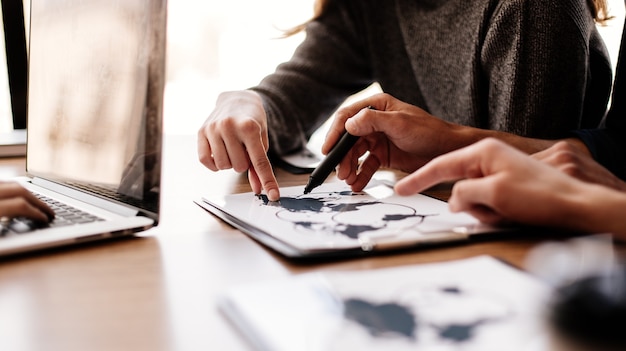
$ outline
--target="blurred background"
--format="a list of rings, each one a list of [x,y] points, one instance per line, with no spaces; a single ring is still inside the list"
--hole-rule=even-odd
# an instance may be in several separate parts
[[[244,89],[255,85],[266,75],[274,71],[276,65],[290,58],[295,48],[304,38],[303,33],[287,38],[282,38],[283,31],[306,21],[313,14],[313,0],[272,0],[266,1],[244,0],[212,1],[180,0],[170,0],[169,5],[168,34],[167,81],[165,97],[165,132],[170,134],[195,133],[212,110],[217,95],[222,91]]]

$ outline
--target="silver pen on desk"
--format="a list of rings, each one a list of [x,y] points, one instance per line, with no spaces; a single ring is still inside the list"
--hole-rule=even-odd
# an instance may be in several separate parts
[[[496,226],[481,223],[472,225],[452,227],[451,229],[422,232],[416,229],[395,234],[376,237],[377,236],[367,236],[359,237],[359,243],[363,251],[372,251],[385,250],[424,245],[439,244],[469,240],[473,237],[483,235],[487,235],[495,233],[512,232],[520,230],[518,227],[510,227]]]

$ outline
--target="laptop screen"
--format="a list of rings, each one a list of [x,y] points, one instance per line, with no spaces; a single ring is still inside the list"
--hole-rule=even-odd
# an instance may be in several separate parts
[[[161,172],[162,108],[165,68],[166,0],[31,0],[28,116],[27,170],[30,175],[84,189],[89,188],[113,192],[118,200],[150,212],[157,213]]]

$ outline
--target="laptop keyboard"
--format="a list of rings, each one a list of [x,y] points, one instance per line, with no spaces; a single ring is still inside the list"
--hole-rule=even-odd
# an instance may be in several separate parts
[[[42,195],[34,193],[35,196],[52,208],[55,213],[55,217],[53,221],[49,223],[44,223],[36,221],[23,217],[17,217],[12,219],[7,223],[2,223],[2,229],[0,232],[0,236],[5,236],[9,234],[22,234],[32,232],[38,229],[53,227],[59,227],[92,222],[101,221],[104,219],[88,213],[66,204]]]

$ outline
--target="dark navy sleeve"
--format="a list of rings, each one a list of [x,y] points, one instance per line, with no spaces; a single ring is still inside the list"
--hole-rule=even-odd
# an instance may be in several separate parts
[[[613,89],[611,106],[607,114],[598,129],[575,130],[574,134],[584,142],[590,151],[595,160],[611,171],[622,180],[626,180],[626,65],[626,26],[622,36]]]
[[[599,129],[590,129],[574,131],[574,135],[582,140],[586,145],[594,159],[621,179],[626,181],[626,132],[619,134],[613,133],[616,131],[605,128]],[[621,119],[624,119],[624,114]]]

